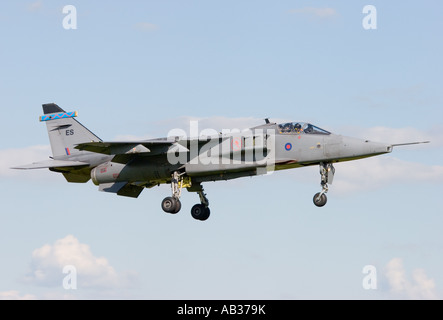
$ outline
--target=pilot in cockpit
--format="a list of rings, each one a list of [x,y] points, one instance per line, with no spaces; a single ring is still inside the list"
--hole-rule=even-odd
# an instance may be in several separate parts
[[[301,125],[298,123],[296,123],[294,127],[294,129],[295,133],[299,134],[301,130]]]
[[[293,131],[293,127],[294,128],[292,123],[286,123],[283,127],[281,131],[283,133],[289,133]]]

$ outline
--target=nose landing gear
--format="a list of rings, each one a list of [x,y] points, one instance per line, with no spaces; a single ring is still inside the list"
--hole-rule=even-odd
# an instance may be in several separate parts
[[[313,200],[314,204],[318,207],[322,207],[326,204],[327,200],[327,198],[326,194],[328,191],[328,183],[332,184],[333,178],[335,173],[335,169],[332,164],[333,163],[322,163],[324,162],[320,163],[320,169],[321,181],[322,191],[314,195]]]

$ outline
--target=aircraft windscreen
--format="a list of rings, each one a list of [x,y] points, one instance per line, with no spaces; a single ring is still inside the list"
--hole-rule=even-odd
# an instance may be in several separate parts
[[[285,134],[299,134],[303,133],[308,134],[321,134],[328,135],[331,133],[309,123],[297,122],[291,122],[289,123],[280,124],[278,125],[279,131],[280,133]]]

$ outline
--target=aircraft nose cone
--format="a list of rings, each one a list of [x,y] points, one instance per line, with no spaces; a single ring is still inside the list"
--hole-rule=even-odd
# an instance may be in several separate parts
[[[362,147],[364,151],[368,154],[379,154],[388,153],[392,152],[392,146],[387,144],[377,142],[373,142],[368,140],[364,140]]]
[[[367,141],[369,140],[365,140],[365,144],[366,142],[369,146],[371,151],[373,151],[370,153],[379,154],[388,153],[392,152],[393,147],[390,145],[382,143]]]
[[[349,157],[361,158],[368,157],[391,152],[393,148],[392,145],[376,142],[354,138],[348,137],[343,137],[343,144],[342,146],[343,154]]]

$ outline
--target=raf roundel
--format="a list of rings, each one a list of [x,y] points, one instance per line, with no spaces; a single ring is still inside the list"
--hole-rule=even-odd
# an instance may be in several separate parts
[[[290,151],[292,148],[292,144],[290,143],[286,143],[285,148],[286,151]]]

